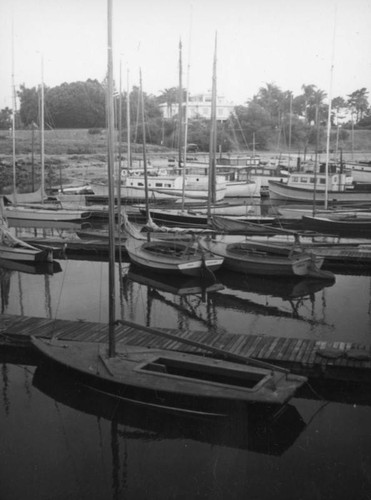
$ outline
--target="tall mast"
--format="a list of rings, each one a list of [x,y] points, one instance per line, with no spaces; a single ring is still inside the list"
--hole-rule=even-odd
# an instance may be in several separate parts
[[[292,92],[290,92],[289,111],[289,150],[288,165],[288,169],[290,172],[291,164],[291,152],[292,132]]]
[[[112,42],[112,0],[107,0],[107,24],[108,28],[107,39],[107,94],[106,98],[107,120],[107,143],[108,153],[107,157],[108,173],[108,182],[109,194],[108,198],[109,208],[109,281],[108,285],[109,303],[109,356],[112,357],[115,355],[115,340],[114,335],[115,313],[115,270],[114,266],[115,260],[114,231],[114,183],[113,179],[114,165],[114,112],[113,89],[113,65]]]
[[[214,60],[213,63],[212,90],[211,115],[210,137],[209,156],[209,186],[208,209],[208,216],[211,217],[211,204],[215,204],[216,200],[216,132],[216,98],[217,94],[216,87],[216,74],[217,60],[216,56],[217,52],[217,34],[215,34]]]
[[[129,68],[127,71],[127,114],[126,118],[127,128],[127,169],[130,169],[131,165],[131,134],[130,113],[130,94],[129,73]]]
[[[41,136],[41,193],[42,201],[43,203],[45,188],[45,142],[44,135],[45,137],[44,130],[45,129],[44,122],[44,63],[43,54],[41,54],[41,114],[40,118]]]
[[[142,143],[143,157],[144,171],[145,189],[146,211],[146,219],[148,223],[150,219],[149,206],[148,181],[147,165],[146,150],[146,134],[145,125],[144,102],[143,92],[142,79],[142,73],[140,68],[140,105],[141,109],[142,131]],[[147,236],[149,239],[150,234],[148,231]]]
[[[122,62],[120,58],[119,75],[119,90],[118,113],[118,127],[118,163],[117,188],[117,225],[118,231],[120,234],[121,222],[121,192],[122,170]],[[119,252],[120,256],[120,263],[121,261],[121,252]]]
[[[333,81],[334,62],[335,46],[336,22],[336,6],[335,9],[335,14],[333,34],[331,65],[330,75],[329,96],[328,95],[329,102],[328,108],[327,127],[326,155],[325,180],[326,181],[325,188],[325,203],[324,208],[327,209],[328,207],[328,175],[330,147],[331,122],[332,89]]]
[[[183,118],[182,107],[183,96],[182,81],[182,43],[180,39],[179,44],[179,87],[178,110],[179,135],[178,160],[179,170],[182,164],[182,133],[183,135],[182,128],[183,130],[182,123]]]
[[[190,70],[191,48],[191,30],[192,22],[190,23],[189,40],[188,55],[187,70],[186,93],[185,119],[184,145],[184,161],[183,168],[182,201],[182,210],[184,210],[185,196],[185,178],[187,166],[187,154],[188,132],[188,107],[189,97],[190,75]]]
[[[13,193],[15,205],[17,203],[16,188],[16,161],[15,138],[15,129],[16,123],[15,119],[16,111],[16,99],[15,84],[14,65],[15,67],[14,58],[15,58],[14,51],[14,21],[12,18],[12,150],[13,172]]]

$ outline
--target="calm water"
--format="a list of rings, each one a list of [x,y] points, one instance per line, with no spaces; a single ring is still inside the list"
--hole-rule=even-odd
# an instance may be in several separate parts
[[[1,399],[0,496],[1,500],[36,499],[210,499],[371,499],[371,401],[369,387],[319,386],[298,395],[284,413],[274,420],[251,413],[231,420],[205,421],[189,419],[123,406],[101,399],[68,380],[35,366],[35,360],[22,354],[2,348],[0,352],[1,366]],[[117,285],[117,315],[151,326],[246,334],[261,334],[370,343],[371,329],[371,276],[353,273],[347,275],[337,273],[335,284],[312,281],[295,282],[242,277],[223,272],[217,275],[220,285],[209,291],[201,291],[195,281],[160,282],[125,266],[121,289]],[[2,313],[107,322],[107,262],[68,259],[61,261],[45,274],[32,274],[37,270],[0,269]]]

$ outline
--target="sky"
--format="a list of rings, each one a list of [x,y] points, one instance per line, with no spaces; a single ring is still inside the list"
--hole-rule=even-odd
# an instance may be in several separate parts
[[[289,89],[296,95],[302,93],[302,85],[312,84],[332,97],[343,97],[363,87],[371,90],[371,0],[113,0],[113,35],[114,73],[117,86],[125,90],[139,84],[139,67],[142,71],[144,92],[159,96],[164,89],[178,86],[178,46],[181,39],[183,47],[183,86],[188,88],[191,94],[206,92],[211,89],[215,33],[217,33],[217,84],[218,94],[237,104],[244,104],[269,83],[274,83],[284,91]],[[43,81],[47,87],[53,87],[65,82],[85,81],[89,78],[101,81],[105,78],[107,63],[107,0],[0,0],[0,109],[12,105],[12,88],[25,84],[27,88],[37,86]]]

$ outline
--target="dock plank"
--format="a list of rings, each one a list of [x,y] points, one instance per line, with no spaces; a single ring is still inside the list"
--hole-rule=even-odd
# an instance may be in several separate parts
[[[355,359],[347,357],[346,352],[350,350],[363,351],[370,357],[371,346],[348,342],[334,341],[322,341],[311,339],[290,338],[260,335],[236,334],[224,332],[190,331],[182,331],[167,329],[162,330],[175,335],[173,339],[154,335],[131,326],[121,325],[115,328],[116,336],[116,341],[144,347],[152,347],[203,353],[203,349],[182,343],[182,339],[195,341],[223,349],[228,352],[272,363],[276,362],[290,369],[299,370],[303,374],[307,373],[311,376],[350,380],[367,380],[371,382],[371,359]],[[11,343],[18,346],[30,347],[30,337],[34,335],[40,337],[57,338],[63,340],[94,342],[105,342],[108,338],[108,328],[107,324],[90,322],[20,316],[2,315],[0,319],[0,342],[7,346]],[[317,353],[321,351],[325,352],[337,349],[343,354],[338,358],[327,357]]]

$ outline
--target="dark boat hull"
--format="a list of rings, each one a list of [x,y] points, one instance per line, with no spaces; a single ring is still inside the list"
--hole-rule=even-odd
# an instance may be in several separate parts
[[[313,230],[319,232],[331,234],[335,234],[344,236],[348,235],[355,236],[371,236],[371,218],[364,219],[350,216],[342,218],[315,217],[307,216],[302,216],[302,222],[303,228],[307,230]]]
[[[115,357],[108,357],[106,346],[100,344],[77,342],[60,342],[32,338],[33,345],[44,358],[62,368],[77,375],[80,382],[101,393],[140,405],[163,408],[184,413],[200,413],[221,415],[236,411],[249,404],[275,406],[285,404],[306,381],[304,377],[294,375],[186,353],[149,349],[119,344]]]

